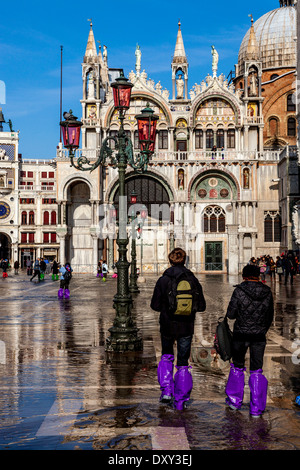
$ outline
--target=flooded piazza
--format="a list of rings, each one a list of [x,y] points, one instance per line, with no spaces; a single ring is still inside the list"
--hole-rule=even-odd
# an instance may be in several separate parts
[[[248,355],[246,360],[245,395],[242,410],[234,413],[225,406],[225,386],[229,370],[229,363],[224,363],[214,356],[213,341],[218,318],[224,315],[234,287],[242,278],[223,275],[198,274],[207,303],[207,312],[197,314],[191,359],[194,386],[188,407],[183,412],[159,403],[160,391],[157,379],[157,365],[160,359],[159,314],[151,310],[149,306],[157,276],[149,275],[140,287],[140,293],[133,297],[133,314],[143,340],[143,352],[123,354],[108,354],[105,350],[105,342],[114,319],[113,297],[116,292],[116,281],[110,277],[105,284],[91,275],[74,275],[70,287],[71,295],[69,300],[57,300],[58,282],[53,282],[49,275],[41,284],[31,282],[24,272],[16,276],[10,273],[8,278],[0,280],[1,299],[0,330],[0,450],[90,450],[137,451],[264,450],[300,450],[300,408],[295,405],[295,397],[300,394],[300,275],[296,278],[293,286],[272,282],[275,307],[274,321],[269,332],[263,371],[269,382],[267,408],[261,419],[254,419],[249,416]]]

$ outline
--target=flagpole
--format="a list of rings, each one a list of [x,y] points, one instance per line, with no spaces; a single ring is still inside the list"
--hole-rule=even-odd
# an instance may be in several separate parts
[[[61,66],[60,83],[60,123],[62,120],[62,71],[63,53],[63,46],[60,46],[61,50]],[[60,129],[60,144],[62,141],[62,135],[61,126]]]

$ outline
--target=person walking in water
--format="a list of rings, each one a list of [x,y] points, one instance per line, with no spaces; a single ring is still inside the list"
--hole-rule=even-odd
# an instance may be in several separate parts
[[[69,299],[70,295],[69,284],[71,280],[72,276],[72,271],[73,271],[70,265],[70,263],[66,263],[64,266],[60,267],[59,272],[61,273],[60,280],[60,288],[58,291],[58,298],[61,299],[64,297],[65,299]]]
[[[51,269],[52,271],[52,280],[54,281],[59,279],[59,269],[57,261],[54,259]]]
[[[245,356],[249,347],[250,350],[250,375],[249,379],[250,397],[250,415],[254,417],[259,417],[264,411],[266,406],[268,382],[266,378],[263,374],[263,365],[264,353],[266,345],[266,335],[272,323],[274,314],[274,306],[273,297],[271,289],[260,280],[260,266],[248,265],[243,268],[243,282],[235,288],[228,306],[227,313],[227,319],[235,320],[233,332],[232,353],[232,361],[229,375],[225,391],[227,396],[226,402],[229,407],[234,410],[239,410],[243,403],[245,379],[244,374],[245,370]]]
[[[32,277],[30,279],[31,282],[37,275],[38,277],[38,282],[40,282],[40,260],[38,257],[35,262],[33,268],[34,272]]]
[[[185,267],[186,257],[185,251],[180,248],[175,248],[169,255],[170,266],[158,280],[155,286],[150,306],[155,311],[160,312],[160,327],[162,351],[161,359],[158,365],[157,374],[161,392],[160,402],[173,404],[175,409],[182,410],[189,399],[193,386],[193,380],[190,372],[189,361],[194,330],[195,312],[203,312],[206,308],[206,303],[200,283],[190,270]],[[175,340],[177,344],[177,370],[173,378],[174,348]]]

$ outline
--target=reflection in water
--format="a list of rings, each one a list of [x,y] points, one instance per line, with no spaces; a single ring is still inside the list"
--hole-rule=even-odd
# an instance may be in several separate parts
[[[239,412],[235,412],[226,408],[225,415],[225,422],[222,428],[222,434],[224,434],[224,438],[228,441],[228,450],[267,450],[270,439],[268,434],[270,430],[270,424],[266,418],[265,415],[259,418],[253,418],[246,416]]]

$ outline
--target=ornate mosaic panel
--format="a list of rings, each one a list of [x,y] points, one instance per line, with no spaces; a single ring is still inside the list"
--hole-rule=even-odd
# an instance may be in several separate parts
[[[226,100],[215,98],[204,101],[202,104],[201,104],[197,112],[196,117],[196,122],[204,124],[213,123],[215,124],[220,123],[226,125],[230,123],[234,123],[235,119],[235,115],[234,110],[230,104]]]
[[[234,196],[234,192],[231,186],[228,181],[220,177],[216,176],[209,176],[204,179],[200,181],[196,188],[196,194],[197,200],[231,200]]]

